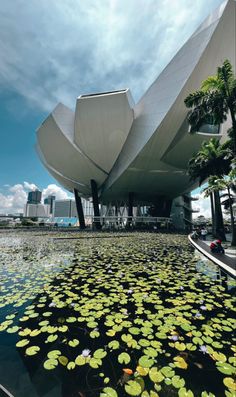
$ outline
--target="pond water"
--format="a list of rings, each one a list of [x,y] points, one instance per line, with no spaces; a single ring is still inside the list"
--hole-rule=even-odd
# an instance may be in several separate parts
[[[0,384],[16,397],[112,397],[121,396],[164,397],[235,397],[234,373],[236,361],[234,357],[236,350],[234,333],[235,325],[235,280],[220,272],[217,267],[197,254],[188,243],[186,236],[148,233],[114,234],[79,233],[70,238],[68,233],[0,233]]]

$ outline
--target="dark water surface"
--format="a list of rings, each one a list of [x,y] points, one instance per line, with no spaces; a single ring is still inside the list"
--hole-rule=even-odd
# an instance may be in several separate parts
[[[235,292],[235,282],[227,276],[220,273],[215,265],[195,253],[188,243],[186,236],[142,233],[124,234],[78,234],[78,239],[65,239],[70,236],[40,233],[0,233],[0,383],[16,397],[76,397],[109,396],[176,397],[233,397],[234,393],[235,337],[235,314],[233,303]]]

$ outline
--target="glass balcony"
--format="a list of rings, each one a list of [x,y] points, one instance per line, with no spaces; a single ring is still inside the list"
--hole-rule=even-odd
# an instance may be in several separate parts
[[[213,134],[219,134],[220,130],[220,125],[208,124],[204,123],[206,124],[202,124],[198,129],[198,132],[202,133]]]

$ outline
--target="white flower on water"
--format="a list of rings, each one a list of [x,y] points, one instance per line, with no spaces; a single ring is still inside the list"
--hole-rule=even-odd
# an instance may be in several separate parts
[[[84,357],[90,357],[90,355],[91,351],[89,349],[85,349],[83,350],[81,355]]]
[[[51,302],[49,305],[49,307],[55,307],[56,305],[56,303],[55,302]]]

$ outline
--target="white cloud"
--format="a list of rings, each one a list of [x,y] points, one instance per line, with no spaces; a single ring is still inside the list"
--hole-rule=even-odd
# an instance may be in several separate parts
[[[38,187],[32,183],[25,182],[22,184],[16,184],[12,186],[9,186],[6,194],[0,193],[0,214],[17,213],[23,212],[24,206],[27,201],[28,191],[32,189],[34,190]],[[67,193],[64,189],[55,184],[51,184],[42,190],[42,200],[49,195],[54,194],[56,197],[56,199],[66,199],[71,198],[71,195]]]
[[[35,191],[37,189],[39,188],[35,185],[36,184],[26,182],[25,180],[23,184],[23,185],[26,190]]]
[[[193,201],[192,208],[195,209],[199,209],[199,212],[195,213],[193,213],[193,219],[195,219],[199,216],[202,215],[206,218],[211,218],[211,212],[210,199],[209,197],[207,198],[204,197],[203,193],[202,193],[192,196],[198,198],[198,201]]]
[[[22,184],[17,184],[8,188],[9,192],[9,193],[5,195],[1,193],[0,194],[0,213],[6,214],[5,213],[19,212],[23,212],[23,208],[25,203],[26,203],[27,198],[27,194]]]
[[[26,98],[29,104],[41,110],[50,111],[60,101],[74,108],[75,99],[79,94],[129,87],[136,100],[141,96],[159,73],[198,25],[206,17],[209,12],[220,4],[222,0],[199,0],[193,3],[192,0],[121,0],[89,0],[85,1],[61,0],[32,0],[28,2],[21,0],[14,0],[1,3],[0,26],[0,86],[11,88]]]
[[[43,199],[50,195],[55,195],[57,200],[67,199],[71,197],[67,192],[57,185],[55,184],[51,184],[46,187],[48,188],[43,189],[42,192],[42,199]]]

